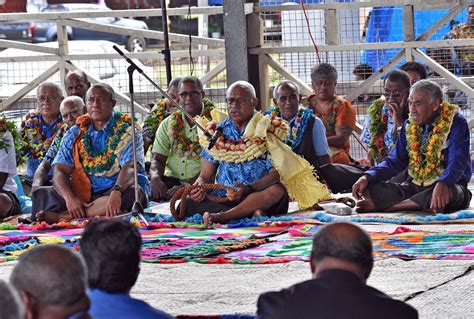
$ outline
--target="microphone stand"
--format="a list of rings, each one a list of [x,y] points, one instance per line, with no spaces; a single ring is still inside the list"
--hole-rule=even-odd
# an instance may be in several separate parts
[[[162,89],[140,68],[115,45],[112,47],[131,65],[127,68],[129,84],[130,103],[132,123],[132,138],[134,179],[135,197],[135,201],[130,212],[134,216],[138,216],[144,223],[149,228],[149,223],[144,216],[144,209],[139,200],[139,190],[137,172],[138,173],[135,134],[135,115],[134,96],[133,73],[136,69],[141,74],[156,88],[178,108],[183,112],[183,114],[201,130],[202,130],[208,139],[212,139],[212,135],[198,123],[194,119],[182,106],[177,103]]]

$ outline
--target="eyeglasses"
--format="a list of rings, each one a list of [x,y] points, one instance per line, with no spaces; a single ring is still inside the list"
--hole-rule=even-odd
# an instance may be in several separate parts
[[[406,89],[401,92],[390,92],[384,91],[383,95],[387,98],[390,97],[394,98],[395,99],[400,98],[406,91]]]
[[[57,96],[44,96],[42,95],[37,98],[40,102],[45,102],[47,100],[52,101],[56,101],[60,98]]]
[[[298,95],[296,94],[292,94],[287,96],[282,96],[278,97],[278,99],[280,103],[285,103],[288,99],[288,101],[293,102],[298,100]]]
[[[201,95],[201,91],[197,91],[198,90],[194,91],[189,91],[191,92],[184,91],[177,94],[183,99],[186,99],[189,95],[192,98],[196,98]]]
[[[253,101],[253,98],[226,98],[225,100],[227,104],[231,104],[236,103],[240,105],[249,103]]]

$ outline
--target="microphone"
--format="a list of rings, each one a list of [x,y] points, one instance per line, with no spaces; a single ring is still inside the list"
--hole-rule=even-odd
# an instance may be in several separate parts
[[[216,131],[214,133],[209,140],[208,150],[211,150],[215,145],[220,136],[223,134],[223,127],[217,127]]]

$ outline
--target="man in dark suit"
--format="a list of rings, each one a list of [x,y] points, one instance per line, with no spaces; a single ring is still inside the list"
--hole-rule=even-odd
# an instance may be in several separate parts
[[[372,247],[371,239],[366,232],[354,225],[347,223],[335,223],[324,227],[318,231],[313,240],[313,245],[310,262],[313,279],[298,284],[278,292],[267,292],[260,296],[257,305],[257,313],[261,319],[268,318],[276,319],[291,318],[365,318],[418,318],[418,314],[415,309],[401,301],[395,300],[378,290],[366,285],[366,281],[370,274],[373,266]]]

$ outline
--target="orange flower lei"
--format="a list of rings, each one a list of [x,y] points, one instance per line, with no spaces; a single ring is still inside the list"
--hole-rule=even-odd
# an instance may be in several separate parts
[[[429,186],[434,183],[445,169],[440,164],[443,159],[442,152],[443,146],[450,131],[454,116],[458,111],[458,107],[447,102],[443,102],[440,108],[440,113],[434,123],[434,127],[428,138],[428,142],[425,149],[421,150],[421,140],[422,128],[414,123],[410,115],[410,122],[406,128],[406,135],[409,160],[408,170],[409,174],[413,179],[413,183],[417,185]]]
[[[184,124],[183,115],[181,111],[176,111],[171,114],[171,120],[169,124],[169,132],[173,142],[172,147],[175,151],[177,155],[181,157],[192,158],[198,158],[200,154],[201,150],[201,146],[198,140],[192,140],[186,137],[184,129]],[[211,110],[215,108],[212,102],[208,100],[203,100],[203,107],[202,116],[210,120],[211,118]]]

